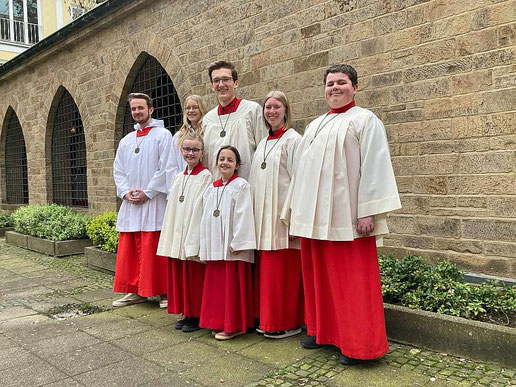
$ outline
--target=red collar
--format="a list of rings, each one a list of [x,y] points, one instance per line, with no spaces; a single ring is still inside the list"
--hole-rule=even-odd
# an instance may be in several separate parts
[[[149,133],[152,128],[152,126],[148,126],[150,127],[144,127],[146,128],[142,129],[143,130],[137,129],[136,133],[136,137],[140,137],[145,136]]]
[[[224,185],[222,179],[217,179],[213,184],[214,187],[220,187]],[[238,177],[238,174],[236,173],[234,173],[231,177],[226,183],[226,185],[227,185]]]
[[[191,175],[196,175],[198,174],[206,168],[200,161],[193,169],[190,174]],[[184,175],[188,175],[188,166],[185,168]]]
[[[277,139],[281,137],[288,129],[285,129],[285,125],[277,130],[272,132],[273,133],[271,136],[271,129],[269,132],[269,136],[268,134],[267,140]]]
[[[340,113],[344,113],[352,107],[355,106],[355,102],[354,100],[342,107],[334,109],[332,108],[329,113],[329,114]]]
[[[224,107],[220,104],[218,106],[218,115],[223,115],[232,113],[236,112],[237,109],[241,101],[241,99],[235,97],[229,104]]]

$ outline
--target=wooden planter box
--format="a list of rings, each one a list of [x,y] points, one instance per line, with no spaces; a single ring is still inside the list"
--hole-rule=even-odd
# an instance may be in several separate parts
[[[98,270],[111,274],[115,274],[116,257],[115,253],[108,252],[101,249],[99,247],[91,246],[84,249],[85,258],[85,262],[87,266],[92,268]]]
[[[80,254],[84,254],[84,248],[93,244],[89,239],[84,239],[61,241],[53,241],[36,237],[21,234],[14,231],[8,231],[6,234],[6,242],[10,244],[52,256],[59,257]]]
[[[478,360],[496,362],[514,367],[516,363],[516,329],[452,316],[412,309],[396,305],[384,304],[387,333],[390,340],[424,347],[441,352],[459,355]]]
[[[4,237],[6,232],[8,231],[12,231],[15,229],[12,227],[2,227],[4,228],[0,228],[0,237]]]

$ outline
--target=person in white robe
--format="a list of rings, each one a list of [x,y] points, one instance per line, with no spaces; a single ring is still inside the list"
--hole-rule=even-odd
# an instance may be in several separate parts
[[[153,111],[152,100],[144,93],[131,93],[128,98],[133,118],[136,122],[134,131],[126,135],[119,143],[114,163],[114,179],[118,196],[122,201],[117,220],[117,230],[120,234],[115,272],[114,291],[128,294],[113,302],[113,306],[123,306],[145,301],[147,297],[162,295],[166,293],[166,258],[155,255],[166,205],[166,198],[172,177],[172,135],[163,125],[163,121],[152,119],[151,115]]]
[[[261,106],[257,102],[237,98],[235,93],[239,85],[237,72],[232,63],[225,61],[218,61],[211,64],[208,69],[212,91],[216,94],[219,105],[208,112],[204,118],[205,134],[204,138],[206,150],[205,163],[216,179],[220,177],[217,167],[216,153],[223,145],[232,145],[238,150],[242,158],[242,164],[239,170],[239,176],[248,179],[252,161],[257,144],[266,136],[266,130],[263,122]]]
[[[282,216],[290,225],[290,234],[300,236],[306,306],[306,323],[309,337],[301,341],[305,348],[315,348],[325,344],[337,346],[341,351],[340,362],[352,366],[364,360],[382,357],[388,349],[384,320],[381,288],[375,240],[388,232],[386,214],[401,207],[391,162],[385,129],[381,121],[370,111],[355,105],[354,97],[358,88],[358,77],[354,68],[348,65],[333,65],[326,72],[324,78],[326,100],[331,110],[310,123],[306,129],[297,151],[294,176]]]
[[[200,326],[214,331],[217,340],[228,340],[246,332],[249,327],[254,327],[253,307],[252,266],[256,245],[251,188],[248,182],[237,174],[241,159],[237,149],[230,146],[223,146],[217,154],[218,164],[221,179],[216,180],[204,193],[204,206],[201,224],[201,241],[199,258],[207,263],[201,312]]]
[[[200,262],[199,258],[200,242],[200,227],[203,205],[203,194],[213,180],[211,174],[200,161],[203,155],[204,144],[201,136],[197,133],[186,133],[181,139],[180,145],[182,154],[187,164],[186,169],[175,176],[169,195],[163,222],[163,226],[157,251],[159,255],[170,257],[168,261],[167,286],[168,312],[172,314],[183,314],[184,318],[175,323],[175,328],[187,333],[199,330],[199,321],[206,264]]]
[[[284,204],[293,173],[293,162],[297,144],[302,136],[291,128],[291,109],[286,95],[280,91],[272,91],[264,98],[263,111],[265,123],[269,130],[269,136],[260,141],[254,156],[249,181],[252,187],[258,252],[256,258],[254,284],[256,315],[260,323],[257,331],[263,333],[265,337],[275,339],[286,338],[300,333],[304,320],[304,309],[299,238],[290,237],[288,228],[280,219],[280,214]]]

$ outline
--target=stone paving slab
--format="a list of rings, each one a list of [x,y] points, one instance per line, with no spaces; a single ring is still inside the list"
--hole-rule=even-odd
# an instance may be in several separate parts
[[[396,343],[392,343],[388,354],[380,360],[356,367],[344,367],[338,361],[337,351],[331,348],[309,351],[300,347],[299,341],[302,335],[284,340],[270,340],[252,332],[227,342],[216,341],[208,330],[202,330],[189,334],[174,329],[173,325],[181,316],[168,314],[159,307],[155,299],[150,302],[118,309],[112,307],[111,302],[120,296],[111,291],[113,276],[97,272],[84,266],[84,257],[80,256],[58,259],[8,246],[0,239],[0,283],[5,291],[0,298],[0,386],[20,385],[71,386],[96,385],[131,386],[136,385],[159,386],[367,386],[406,386],[503,386],[516,385],[516,368],[507,369],[493,363],[478,362]],[[100,313],[58,321],[50,317],[50,310],[68,304],[101,307]]]

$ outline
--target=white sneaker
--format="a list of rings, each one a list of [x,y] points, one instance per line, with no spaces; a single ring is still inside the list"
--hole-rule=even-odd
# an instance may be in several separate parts
[[[129,305],[141,303],[147,301],[147,297],[142,297],[135,293],[128,293],[123,297],[117,300],[112,303],[113,307],[118,307],[127,306]]]
[[[167,309],[168,307],[168,300],[165,298],[161,298],[159,302],[159,307],[162,309]]]

